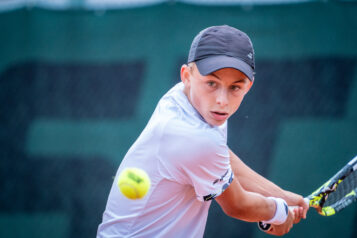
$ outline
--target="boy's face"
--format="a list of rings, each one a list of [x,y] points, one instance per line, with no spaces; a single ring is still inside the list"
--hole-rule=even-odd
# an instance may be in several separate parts
[[[185,86],[185,93],[191,103],[204,119],[209,124],[213,126],[220,126],[232,115],[237,111],[245,95],[252,86],[252,82],[247,77],[247,76],[238,70],[231,68],[224,68],[216,71],[206,76],[201,75],[198,70],[196,65],[192,64],[191,66],[184,65],[181,69],[181,78]]]

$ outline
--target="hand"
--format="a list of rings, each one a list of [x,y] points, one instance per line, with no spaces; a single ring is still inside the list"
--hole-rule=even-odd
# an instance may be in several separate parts
[[[280,225],[271,225],[270,229],[267,231],[265,232],[272,235],[281,236],[289,232],[293,225],[295,218],[294,219],[294,214],[289,208],[288,218],[287,216],[286,222]]]
[[[300,222],[301,218],[306,219],[306,214],[309,209],[309,205],[308,204],[304,202],[305,203],[301,204],[301,206],[294,207],[293,210],[292,208],[294,215],[295,219],[294,220],[294,224],[296,224]]]
[[[297,206],[292,209],[294,214],[295,219],[294,220],[294,224],[296,224],[300,222],[301,218],[306,219],[306,215],[309,208],[308,202],[307,204],[303,198],[297,205]]]
[[[286,191],[285,194],[287,198],[286,199],[288,205],[294,207],[293,210],[292,208],[295,217],[294,222],[294,224],[296,224],[300,222],[301,218],[306,219],[306,215],[309,208],[309,204],[307,203],[306,202],[302,196],[288,191]]]

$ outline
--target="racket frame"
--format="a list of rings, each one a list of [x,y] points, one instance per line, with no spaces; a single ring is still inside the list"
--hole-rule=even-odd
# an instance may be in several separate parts
[[[357,187],[353,189],[341,199],[333,204],[328,206],[324,206],[329,194],[337,190],[338,186],[342,183],[342,181],[352,173],[357,170],[357,156],[356,156],[350,161],[324,184],[304,199],[306,203],[308,203],[310,207],[312,207],[316,209],[320,215],[325,216],[332,216],[346,207],[357,200]],[[265,232],[271,228],[271,224],[268,224],[260,221],[258,224],[259,229]],[[295,207],[290,207],[291,210]]]

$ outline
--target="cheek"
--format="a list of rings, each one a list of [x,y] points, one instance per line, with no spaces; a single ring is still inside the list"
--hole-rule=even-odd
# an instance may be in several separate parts
[[[196,110],[200,111],[201,105],[200,96],[197,95],[199,95],[198,93],[200,92],[195,92],[193,89],[191,92],[191,97],[193,106],[197,109]]]
[[[198,89],[200,88],[193,88],[195,89],[191,90],[191,99],[193,105],[198,112],[203,116],[204,113],[207,108],[208,100],[206,99],[208,99],[203,92]]]
[[[234,113],[238,110],[240,106],[244,96],[241,96],[234,98],[232,105],[231,103],[231,108],[232,114]]]

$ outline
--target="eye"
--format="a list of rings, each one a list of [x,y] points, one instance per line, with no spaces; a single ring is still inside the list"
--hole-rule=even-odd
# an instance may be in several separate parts
[[[241,89],[240,86],[234,85],[232,85],[231,88],[232,91],[239,91]]]
[[[208,81],[207,84],[209,87],[215,87],[217,85],[216,82],[212,81]]]

